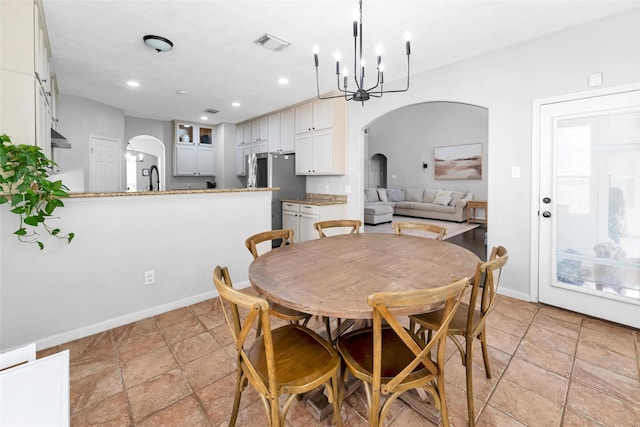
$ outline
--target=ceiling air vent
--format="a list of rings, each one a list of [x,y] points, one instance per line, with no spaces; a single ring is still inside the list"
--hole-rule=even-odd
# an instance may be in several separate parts
[[[219,113],[219,110],[213,109],[209,108],[211,109],[207,109],[203,111],[206,113],[213,114],[215,114]]]
[[[253,42],[273,51],[280,51],[290,45],[290,43],[270,34],[266,33]]]

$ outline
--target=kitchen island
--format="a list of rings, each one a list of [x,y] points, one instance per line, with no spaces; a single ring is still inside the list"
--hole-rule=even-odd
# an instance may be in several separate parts
[[[237,287],[248,286],[247,273],[252,257],[243,245],[246,237],[271,228],[271,188],[254,189],[222,189],[182,190],[136,193],[74,193],[56,213],[61,217],[50,222],[65,232],[75,232],[75,238],[71,243],[41,234],[46,247],[41,252],[35,244],[20,243],[12,233],[17,227],[18,218],[4,205],[0,206],[0,280],[2,294],[0,300],[0,350],[6,350],[31,342],[36,342],[39,350],[201,301],[216,296],[211,277],[213,267],[218,264],[228,266]],[[153,272],[153,284],[144,284],[148,272]]]

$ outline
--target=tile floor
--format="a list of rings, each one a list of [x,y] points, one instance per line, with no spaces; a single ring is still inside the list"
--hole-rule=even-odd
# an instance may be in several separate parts
[[[476,351],[474,386],[477,426],[640,426],[640,331],[623,327],[555,308],[500,296],[494,312],[488,320],[491,363],[494,378],[486,380],[480,351]],[[42,351],[40,356],[69,348],[71,355],[71,426],[210,426],[227,425],[232,404],[235,376],[234,355],[229,332],[217,298]],[[467,426],[464,369],[451,343],[446,368],[448,404],[452,426]],[[258,395],[249,387],[243,396],[238,425],[267,426],[267,420]],[[357,392],[345,401],[341,415],[346,426],[367,426],[363,393]],[[386,426],[431,425],[399,400],[393,405]],[[301,401],[289,412],[287,426],[328,425],[328,421],[317,423],[305,408]],[[310,325],[321,329],[320,321]]]

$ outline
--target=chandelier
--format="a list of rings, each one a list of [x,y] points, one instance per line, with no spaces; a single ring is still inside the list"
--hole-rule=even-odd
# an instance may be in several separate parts
[[[340,70],[340,53],[336,52],[336,63],[337,89],[343,94],[331,96],[321,96],[319,86],[319,74],[318,69],[319,65],[318,52],[318,48],[314,46],[314,56],[316,75],[317,95],[319,99],[329,99],[343,97],[348,101],[352,100],[363,103],[373,97],[380,98],[385,93],[404,92],[409,89],[409,85],[410,65],[409,61],[410,55],[410,42],[408,34],[405,35],[407,62],[407,75],[406,86],[404,89],[392,90],[383,90],[384,80],[384,65],[382,62],[382,49],[379,45],[376,50],[377,61],[376,68],[377,79],[375,85],[365,89],[365,68],[362,49],[363,43],[362,0],[359,0],[359,21],[353,21],[354,57],[353,78],[356,86],[353,90],[349,89],[349,79],[347,66]],[[341,86],[341,75],[343,85]]]

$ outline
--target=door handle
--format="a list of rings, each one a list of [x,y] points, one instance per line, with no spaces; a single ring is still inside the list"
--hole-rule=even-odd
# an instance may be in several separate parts
[[[545,218],[549,218],[551,217],[551,213],[548,211],[544,211],[542,214],[543,217]]]
[[[551,200],[549,197],[545,197],[542,199],[543,203],[548,204],[552,201]]]

